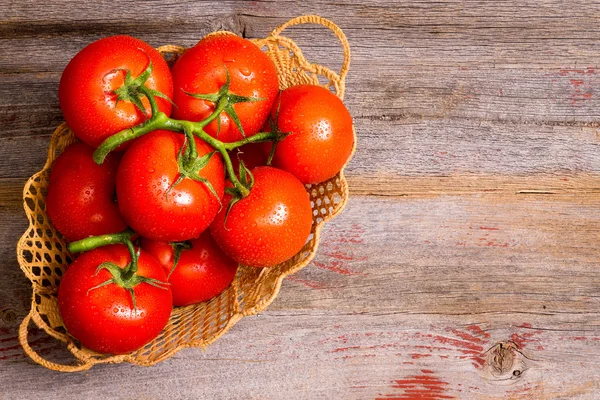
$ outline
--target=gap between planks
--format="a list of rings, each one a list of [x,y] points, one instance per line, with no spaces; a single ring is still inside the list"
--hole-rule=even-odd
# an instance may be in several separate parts
[[[567,173],[561,176],[558,172],[555,176],[546,174],[519,176],[481,175],[423,176],[405,176],[389,174],[384,174],[372,176],[360,175],[352,175],[346,176],[351,196],[372,196],[426,198],[444,195],[495,194],[508,195],[555,195],[562,196],[576,195],[584,197],[600,197],[600,175],[581,173],[577,174]],[[22,177],[0,179],[0,207],[20,207],[22,203],[22,192],[25,181]]]
[[[496,194],[509,195],[563,195],[600,196],[600,175],[592,174],[578,174],[566,173],[562,175],[558,173],[554,175],[547,174],[518,176],[484,175],[464,175],[413,177],[388,174],[372,176],[347,176],[348,183],[351,195],[401,197],[405,196],[425,198],[442,195]]]

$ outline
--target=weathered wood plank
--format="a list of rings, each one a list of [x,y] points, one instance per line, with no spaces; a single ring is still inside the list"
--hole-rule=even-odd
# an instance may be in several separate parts
[[[414,399],[419,398],[442,399],[449,398],[472,399],[593,399],[600,387],[591,370],[598,369],[600,338],[596,333],[583,331],[571,316],[524,316],[519,314],[450,316],[394,313],[379,315],[354,313],[340,314],[329,311],[307,315],[305,311],[271,311],[243,320],[228,334],[204,352],[196,349],[185,350],[157,367],[145,368],[124,365],[95,367],[93,371],[56,378],[56,373],[16,361],[5,364],[4,371],[9,374],[13,392],[25,395],[28,399],[59,398],[68,390],[69,395],[77,398],[95,396],[101,389],[103,398],[157,398],[297,399]],[[518,343],[521,349],[512,363],[504,362],[505,370],[491,372],[488,362],[490,351],[497,342]]]
[[[441,176],[473,174],[478,175],[499,175],[553,174],[566,178],[580,173],[596,175],[600,173],[600,142],[595,128],[577,127],[517,125],[478,121],[445,119],[424,121],[418,123],[392,124],[386,121],[365,119],[357,121],[358,137],[357,151],[346,171],[349,176],[377,177],[381,181],[398,176]],[[26,178],[41,169],[45,161],[52,127],[45,129],[46,133],[36,133],[22,137],[0,137],[0,178]]]
[[[0,231],[0,326],[1,398],[47,399],[73,397],[138,398],[364,398],[595,399],[598,392],[600,352],[599,266],[600,202],[600,160],[597,109],[600,5],[584,1],[506,1],[375,2],[290,1],[150,2],[0,1],[0,219],[4,228]],[[154,368],[100,366],[85,374],[60,376],[28,362],[16,345],[16,326],[29,307],[29,285],[16,264],[14,244],[27,224],[20,208],[22,182],[43,165],[50,132],[62,120],[56,94],[61,71],[70,57],[91,40],[115,33],[133,34],[155,45],[174,43],[190,46],[210,30],[227,29],[251,37],[261,37],[292,16],[317,12],[339,24],[352,42],[353,57],[346,101],[353,114],[359,138],[357,153],[347,172],[353,196],[344,214],[326,226],[318,255],[311,265],[286,281],[279,297],[262,316],[245,319],[206,352],[187,350]],[[333,36],[308,25],[288,31],[311,60],[339,67],[341,54]],[[32,334],[35,348],[53,359],[69,360],[40,332]]]
[[[533,399],[586,398],[598,388],[595,365],[599,362],[600,314],[597,309],[600,279],[595,272],[600,262],[596,241],[600,228],[599,203],[588,196],[573,202],[570,195],[475,194],[424,199],[408,197],[383,198],[353,197],[344,214],[326,226],[317,258],[311,265],[286,281],[277,300],[264,315],[245,320],[204,353],[197,350],[185,351],[156,368],[144,369],[127,366],[93,368],[93,372],[64,379],[72,383],[79,382],[75,393],[84,396],[93,393],[99,382],[114,382],[113,389],[104,392],[107,398],[150,394],[120,384],[121,371],[149,382],[164,374],[175,376],[160,388],[153,387],[151,393],[160,399],[174,388],[198,396],[233,398],[278,398],[290,391],[306,398],[404,398],[412,389],[427,390],[427,379],[438,379],[441,394],[461,398],[498,398],[520,394]],[[486,352],[498,342],[514,341],[525,356],[509,372],[491,374]],[[30,370],[16,355],[8,370],[16,391],[33,396],[58,393],[64,384],[30,384],[18,374]],[[206,384],[235,378],[240,385]],[[39,370],[40,382],[45,382],[53,373]],[[52,343],[39,343],[41,350]],[[511,375],[516,368],[522,376]]]

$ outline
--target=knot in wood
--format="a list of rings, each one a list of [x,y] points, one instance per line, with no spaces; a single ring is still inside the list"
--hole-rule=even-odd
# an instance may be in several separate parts
[[[527,368],[526,363],[526,358],[520,351],[518,347],[514,342],[507,341],[505,342],[499,342],[492,346],[487,352],[487,360],[484,369],[488,379],[498,381],[507,381],[520,379]]]
[[[490,349],[490,357],[489,365],[492,370],[497,374],[501,375],[505,374],[512,369],[515,359],[515,354],[514,350],[515,345],[509,342],[505,343],[500,342]]]

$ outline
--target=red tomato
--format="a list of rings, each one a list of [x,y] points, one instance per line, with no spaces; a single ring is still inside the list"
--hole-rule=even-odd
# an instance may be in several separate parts
[[[306,242],[312,228],[312,211],[308,194],[301,182],[288,172],[265,166],[256,168],[252,171],[255,181],[249,195],[233,205],[225,221],[226,207],[232,197],[227,193],[224,198],[224,206],[211,225],[211,232],[215,240],[227,255],[243,265],[258,267],[272,266],[287,260],[299,252]]]
[[[157,336],[168,322],[172,308],[172,294],[168,285],[159,288],[146,283],[140,283],[133,288],[136,301],[135,311],[131,296],[128,290],[113,283],[93,289],[113,277],[107,270],[96,271],[99,265],[105,262],[112,262],[123,269],[131,260],[127,247],[119,244],[102,247],[83,253],[69,266],[60,283],[58,294],[58,302],[60,313],[68,332],[86,347],[102,353],[117,354],[129,353],[145,345]],[[142,250],[138,262],[138,275],[166,282],[166,276],[161,265],[151,256]]]
[[[202,94],[217,93],[226,82],[226,69],[230,76],[230,91],[236,95],[266,99],[261,101],[237,103],[233,106],[240,120],[246,136],[250,136],[258,132],[265,123],[278,92],[278,79],[275,67],[266,54],[250,41],[234,35],[215,35],[203,39],[193,47],[187,50],[177,61],[172,69],[174,85],[174,95],[173,100],[176,106],[173,111],[173,117],[193,121],[200,121],[209,116],[215,109],[215,103],[208,101],[194,98],[185,93]],[[216,119],[205,128],[206,132],[224,142],[233,142],[243,138],[237,126],[225,112],[220,115],[220,133]]]
[[[185,306],[206,301],[220,294],[230,285],[234,278],[237,270],[238,264],[227,256],[223,252],[217,245],[209,232],[205,231],[200,237],[189,242],[191,248],[182,250],[176,266],[173,271],[174,255],[174,248],[170,243],[154,241],[146,238],[142,238],[142,248],[157,259],[164,269],[170,283],[173,296],[173,305],[178,306]]]
[[[220,208],[219,200],[215,197],[204,183],[186,177],[166,195],[167,191],[179,177],[179,170],[177,160],[178,154],[184,142],[184,135],[168,131],[154,131],[136,140],[125,153],[117,172],[117,197],[121,214],[130,227],[142,236],[156,240],[169,241],[182,241],[198,237],[209,225]],[[220,155],[216,152],[209,162],[198,174],[209,181],[221,200],[224,192],[224,170]],[[195,141],[200,157],[209,153],[214,149],[196,137]]]
[[[125,72],[116,69],[128,69],[134,78],[140,75],[148,66],[151,59],[153,69],[144,86],[159,91],[171,99],[173,92],[172,78],[167,64],[159,52],[143,41],[129,36],[114,36],[101,39],[86,46],[68,63],[61,77],[58,94],[60,105],[67,123],[78,138],[96,148],[105,139],[120,131],[134,126],[144,121],[147,117],[129,101],[116,102],[117,96],[112,92],[122,86],[124,82]],[[158,108],[170,116],[171,104],[166,99],[157,98]],[[150,110],[148,101],[144,96],[142,102],[150,115]]]
[[[119,212],[118,205],[113,201],[116,188],[116,175],[121,156],[120,154],[110,154],[102,165],[98,165],[92,160],[93,148],[83,143],[75,143],[68,147],[54,162],[49,179],[48,192],[45,200],[47,213],[56,229],[69,241],[75,241],[91,236],[119,232],[127,227]]]
[[[272,113],[273,118],[277,117],[277,124],[280,131],[292,133],[277,145],[272,165],[292,173],[304,184],[322,182],[336,175],[344,166],[351,154],[354,143],[354,136],[352,128],[352,118],[341,100],[335,95],[326,89],[315,85],[301,85],[291,87],[282,91],[273,108]]]

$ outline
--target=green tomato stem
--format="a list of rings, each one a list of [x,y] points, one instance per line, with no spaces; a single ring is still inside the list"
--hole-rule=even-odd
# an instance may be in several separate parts
[[[131,260],[127,267],[123,272],[122,278],[126,282],[130,281],[136,273],[138,269],[138,254],[136,251],[130,238],[127,238],[124,242],[128,249],[130,254]]]
[[[224,147],[229,151],[250,143],[256,143],[272,141],[278,138],[275,132],[260,132],[256,134],[239,141],[228,143],[223,143]]]
[[[98,164],[102,164],[109,153],[121,145],[129,141],[144,135],[145,134],[160,129],[164,129],[165,122],[169,119],[164,112],[159,112],[153,114],[152,118],[140,125],[119,132],[107,138],[96,150],[93,155],[94,161]]]
[[[72,253],[77,253],[94,249],[106,245],[130,242],[130,238],[135,232],[129,228],[124,231],[119,233],[115,233],[96,236],[90,237],[73,242],[68,245],[68,250]]]
[[[152,118],[153,117],[159,113],[159,109],[154,95],[149,91],[147,87],[142,84],[139,88],[138,90],[145,95],[145,96],[148,100],[151,107]]]
[[[250,191],[238,180],[230,158],[227,152],[250,143],[263,142],[275,140],[277,136],[275,132],[262,132],[232,143],[225,143],[207,134],[204,129],[209,123],[218,118],[229,103],[228,97],[224,96],[220,98],[214,111],[205,119],[199,122],[193,122],[182,120],[178,120],[167,117],[165,113],[158,111],[156,100],[146,87],[139,87],[149,100],[152,111],[152,117],[142,124],[122,131],[106,139],[96,150],[93,157],[96,163],[102,164],[107,155],[121,145],[152,131],[163,129],[185,133],[189,137],[193,134],[208,144],[220,153],[223,159],[229,179],[242,197],[246,197]],[[197,157],[195,142],[191,140],[190,145],[191,155]]]
[[[201,130],[218,117],[220,117],[220,115],[228,104],[228,100],[227,96],[222,96],[219,100],[215,109],[207,118],[201,121],[193,124],[193,125]]]

